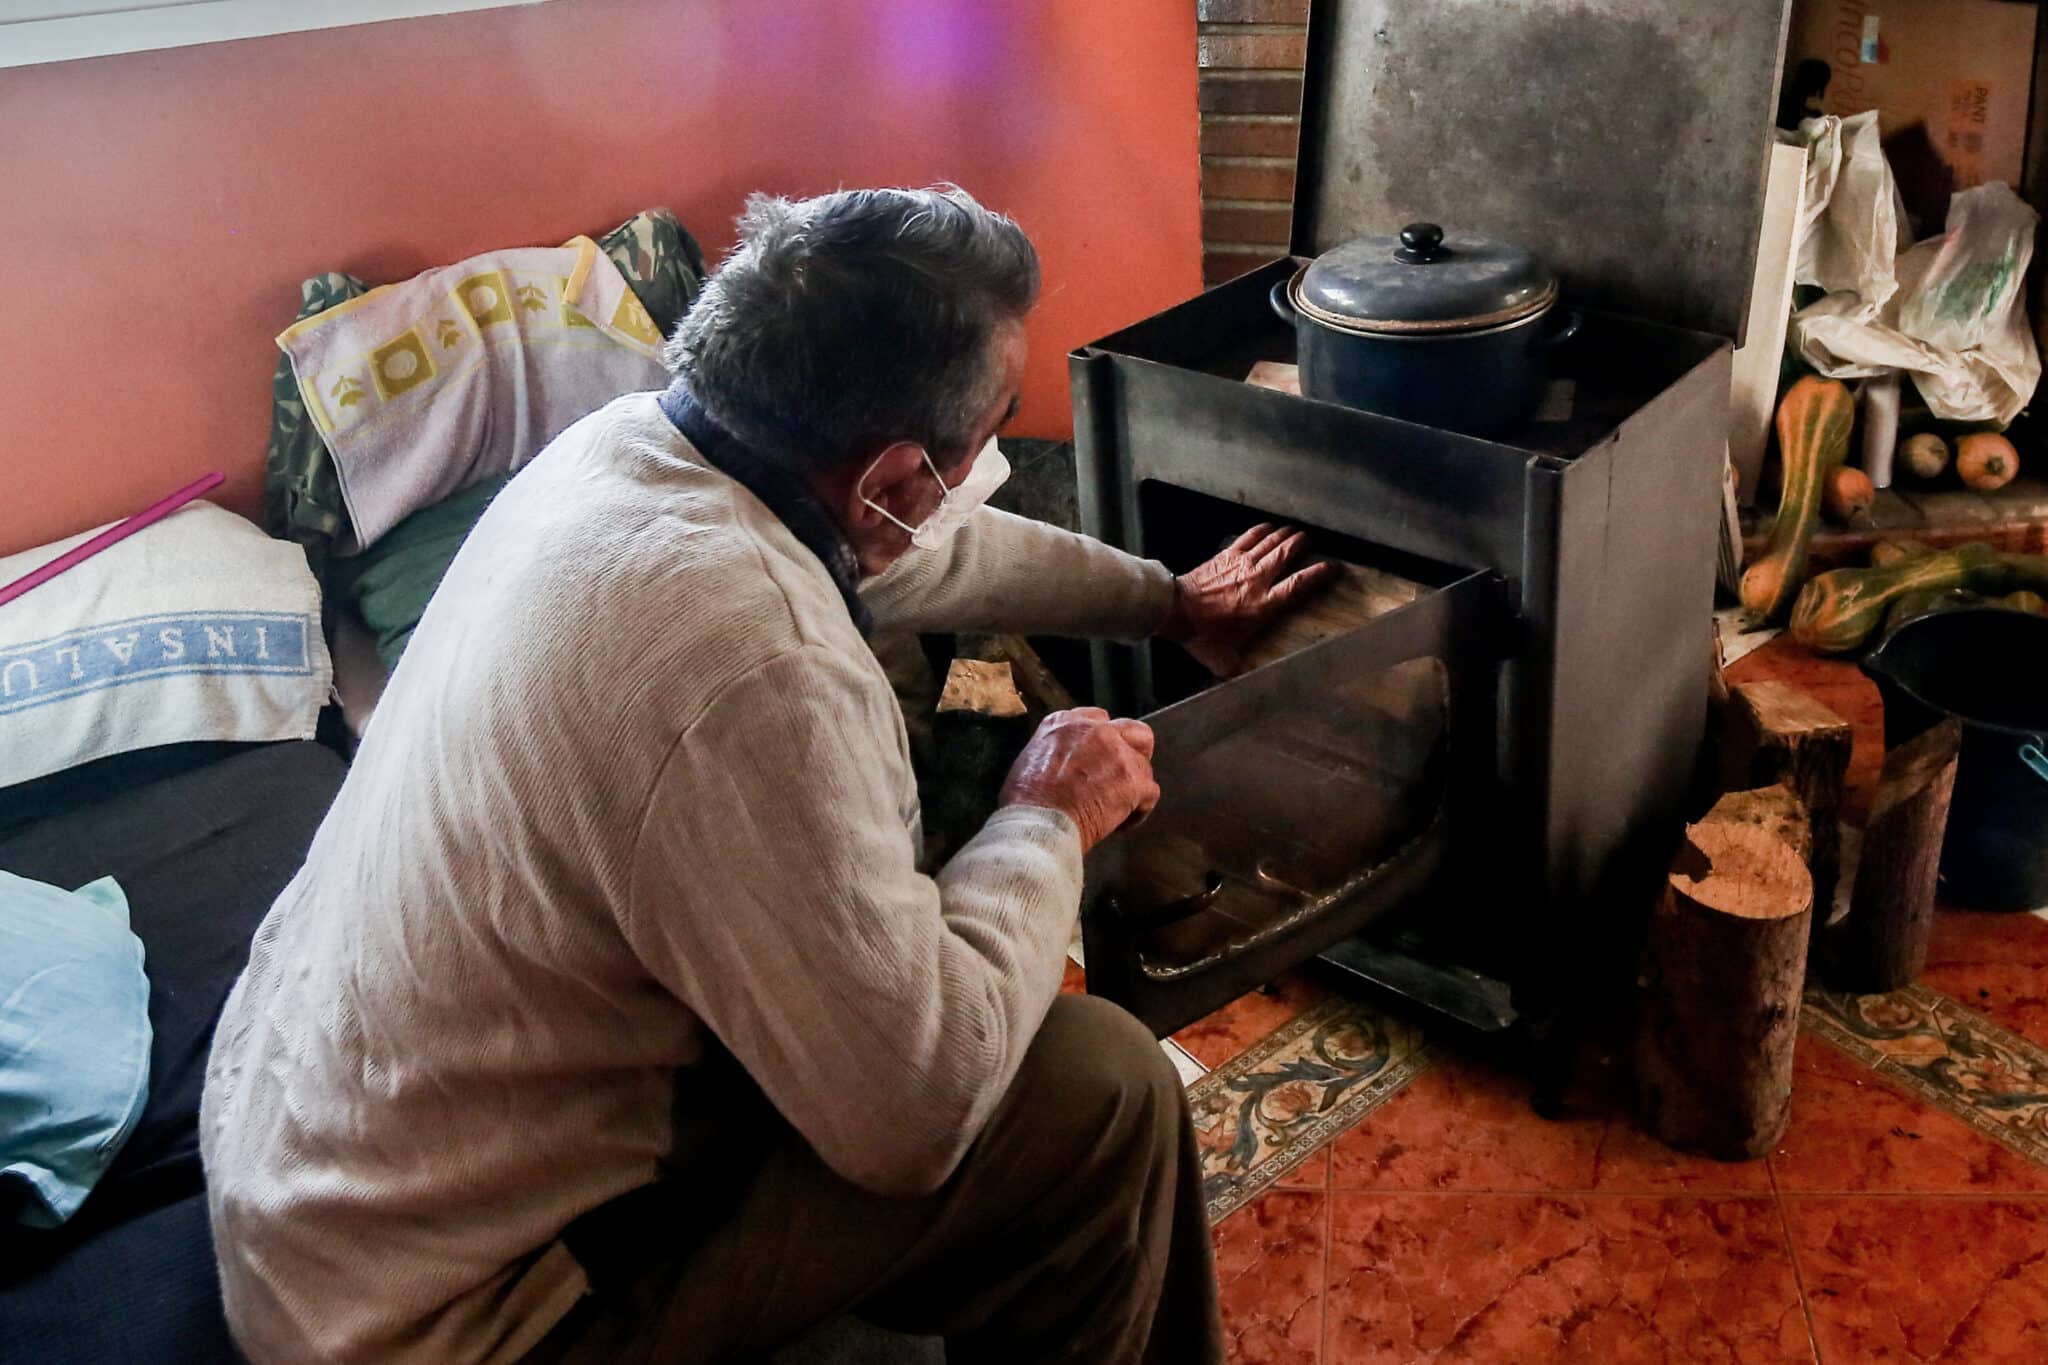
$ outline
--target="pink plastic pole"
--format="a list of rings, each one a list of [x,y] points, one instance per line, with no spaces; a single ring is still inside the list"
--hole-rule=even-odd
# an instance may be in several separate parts
[[[0,587],[0,607],[80,563],[161,519],[224,482],[224,472],[212,471],[160,500],[144,510],[108,528],[20,578]]]

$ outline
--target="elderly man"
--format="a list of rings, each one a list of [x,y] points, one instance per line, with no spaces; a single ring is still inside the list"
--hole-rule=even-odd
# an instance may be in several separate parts
[[[1058,994],[1087,849],[1155,801],[1147,728],[1086,709],[1050,717],[1018,761],[988,825],[935,873],[919,868],[920,817],[901,713],[865,636],[870,627],[1175,637],[1215,661],[1317,579],[1288,571],[1299,537],[1257,534],[1184,579],[1081,537],[978,507],[1005,470],[994,434],[1015,411],[1038,263],[1023,232],[958,191],[873,191],[750,203],[738,245],[672,341],[673,387],[616,401],[565,431],[501,493],[461,550],[411,643],[307,861],[263,924],[213,1044],[201,1127],[227,1317],[255,1361],[710,1361],[755,1354],[842,1310],[947,1338],[953,1362],[1201,1362],[1221,1359],[1216,1299],[1195,1149],[1178,1080],[1143,1027],[1110,1005]]]

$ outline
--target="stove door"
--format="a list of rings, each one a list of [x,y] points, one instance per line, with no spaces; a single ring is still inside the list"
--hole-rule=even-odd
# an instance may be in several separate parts
[[[1442,887],[1455,875],[1459,843],[1485,830],[1497,805],[1495,718],[1502,648],[1510,635],[1502,585],[1491,573],[1474,573],[1359,626],[1146,716],[1157,736],[1155,767],[1163,798],[1150,820],[1102,844],[1091,858],[1083,922],[1089,989],[1121,1003],[1164,1036],[1354,933],[1379,916]]]

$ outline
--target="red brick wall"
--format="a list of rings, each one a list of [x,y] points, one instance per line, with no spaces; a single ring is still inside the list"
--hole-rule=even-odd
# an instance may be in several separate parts
[[[1201,121],[1203,258],[1204,282],[1213,285],[1286,253],[1293,183],[1309,0],[1196,0]]]

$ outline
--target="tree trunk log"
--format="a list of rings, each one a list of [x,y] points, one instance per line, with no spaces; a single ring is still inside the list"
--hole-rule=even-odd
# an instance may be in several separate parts
[[[1730,690],[1725,676],[1722,646],[1718,630],[1710,625],[1709,686],[1702,740],[1689,789],[1687,819],[1698,818],[1711,807],[1724,789],[1722,774],[1730,705]]]
[[[1796,689],[1779,682],[1760,682],[1732,688],[1723,766],[1724,790],[1748,790],[1783,782],[1797,794],[1811,823],[1812,843],[1809,865],[1813,875],[1815,914],[1824,922],[1832,905],[1840,858],[1839,822],[1845,780],[1852,747],[1852,728],[1831,710]]]
[[[1811,923],[1812,878],[1788,844],[1762,830],[1722,822],[1692,826],[1648,930],[1642,975],[1643,997],[1637,1037],[1637,1112],[1645,1130],[1670,1146],[1730,1161],[1764,1156],[1782,1134],[1789,1117],[1793,1059]]]
[[[1725,793],[1710,807],[1700,824],[1733,824],[1761,830],[1783,841],[1806,863],[1810,863],[1813,847],[1812,823],[1804,805],[1789,784],[1780,783],[1754,790]]]
[[[951,663],[936,709],[938,714],[961,712],[1002,719],[1024,717],[1028,708],[1013,679],[1010,663],[956,659]]]
[[[952,662],[933,722],[933,758],[929,775],[921,784],[927,858],[934,866],[974,836],[996,809],[1001,787],[1015,759],[1034,732],[1035,724],[1013,683],[1009,664],[957,659]]]
[[[1866,993],[1894,990],[1914,981],[1924,969],[1935,905],[1938,867],[1956,773],[1961,732],[1959,723],[1950,719],[1888,753],[1865,830],[1847,920],[1835,934],[1830,953],[1831,974],[1841,988]]]
[[[1073,709],[1077,700],[1045,663],[1026,637],[1014,634],[983,634],[969,633],[958,636],[961,657],[1006,662],[1010,665],[1016,687],[1034,709],[1043,712]]]

